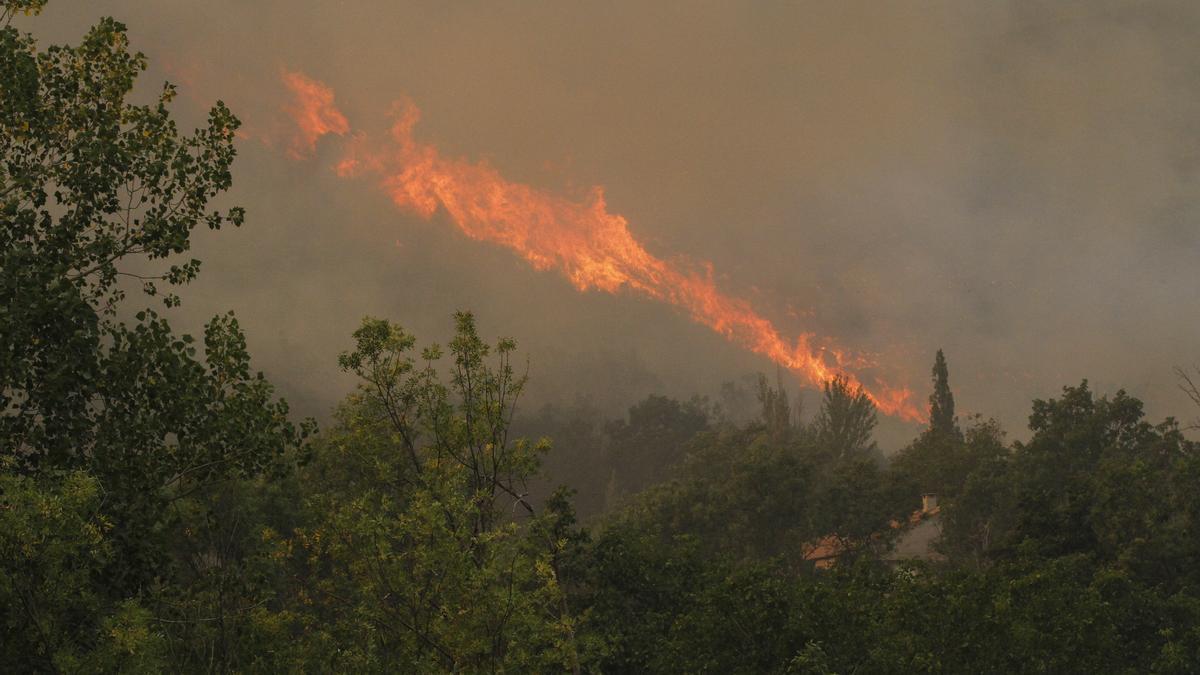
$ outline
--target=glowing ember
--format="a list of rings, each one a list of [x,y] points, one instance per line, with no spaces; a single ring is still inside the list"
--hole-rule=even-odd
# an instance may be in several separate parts
[[[853,362],[836,349],[816,348],[811,334],[801,335],[794,344],[787,343],[772,323],[754,311],[747,301],[718,291],[707,265],[703,272],[686,270],[651,254],[631,235],[625,217],[608,212],[601,188],[594,188],[586,201],[576,201],[505,179],[488,164],[443,157],[436,147],[415,141],[412,133],[420,112],[409,100],[395,103],[391,143],[377,143],[360,134],[353,136],[337,169],[339,176],[374,176],[398,207],[431,219],[441,208],[461,231],[473,239],[496,243],[514,250],[539,270],[559,270],[578,290],[599,289],[613,294],[624,288],[683,309],[695,320],[740,345],[775,362],[817,386],[839,374],[846,377],[852,387],[861,387],[882,412],[921,422],[926,416],[911,401],[911,391],[877,382],[866,388],[848,367]],[[297,143],[309,153],[322,133],[345,134],[349,126],[334,106],[331,90],[301,74],[287,74],[285,80],[297,97],[290,111],[302,131]]]

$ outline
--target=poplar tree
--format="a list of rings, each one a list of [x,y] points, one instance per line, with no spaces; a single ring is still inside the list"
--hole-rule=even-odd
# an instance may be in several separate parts
[[[201,263],[187,257],[194,229],[241,225],[242,208],[216,209],[216,200],[231,187],[237,117],[218,101],[201,128],[181,133],[169,110],[176,90],[167,83],[146,103],[134,101],[135,82],[148,66],[146,56],[131,49],[124,24],[104,17],[74,46],[43,46],[15,25],[40,12],[45,0],[0,0],[0,514],[0,672],[115,672],[166,670],[155,655],[168,631],[187,641],[212,626],[222,632],[194,652],[205,655],[182,670],[238,670],[227,646],[234,621],[262,597],[234,602],[232,589],[249,586],[230,545],[231,536],[209,537],[216,525],[235,522],[211,516],[212,500],[231,484],[284,472],[312,425],[293,425],[286,405],[263,376],[252,370],[244,336],[232,314],[212,318],[200,339],[174,331],[165,318],[143,301],[175,308],[181,301],[174,291],[196,278]]]

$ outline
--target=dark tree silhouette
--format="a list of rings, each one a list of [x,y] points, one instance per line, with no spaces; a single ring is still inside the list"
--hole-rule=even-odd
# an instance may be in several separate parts
[[[813,428],[818,445],[833,457],[841,459],[860,457],[875,450],[875,444],[872,440],[872,434],[877,422],[877,413],[874,405],[860,386],[853,388],[845,377],[839,376],[825,382],[821,411],[815,421]]]
[[[930,397],[930,431],[940,434],[954,435],[959,433],[955,412],[955,405],[953,395],[948,382],[948,369],[943,352],[940,348],[937,352],[934,366],[932,370],[934,389]]]

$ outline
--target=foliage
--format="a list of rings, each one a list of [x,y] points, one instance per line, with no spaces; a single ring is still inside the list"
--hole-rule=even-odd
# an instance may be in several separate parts
[[[670,470],[683,459],[687,442],[709,425],[709,413],[704,401],[699,399],[683,402],[660,395],[652,395],[628,409],[628,420],[620,419],[606,425],[606,434],[610,441],[610,452],[621,490],[627,494],[635,493],[668,477]]]
[[[478,337],[471,314],[460,313],[449,351],[453,363],[446,383],[436,366],[443,352],[436,344],[422,350],[420,363],[413,356],[415,338],[390,322],[368,318],[355,333],[356,349],[339,357],[343,367],[363,379],[358,391],[339,409],[336,426],[315,445],[313,461],[301,472],[308,522],[279,544],[278,555],[288,557],[297,582],[288,589],[293,601],[287,620],[305,634],[303,662],[320,662],[335,670],[369,671],[492,670],[538,670],[567,667],[576,662],[572,617],[566,608],[557,565],[570,540],[556,521],[569,517],[562,507],[536,514],[525,488],[545,447],[508,439],[508,428],[525,379],[515,375],[509,360],[516,344],[502,339],[492,348]]]
[[[795,429],[787,393],[782,383],[781,375],[777,374],[777,386],[773,388],[769,385],[765,376],[760,373],[758,380],[758,400],[762,409],[761,417],[768,434],[777,439],[786,439]],[[798,409],[795,422],[799,423],[800,412]]]
[[[36,479],[9,474],[0,475],[0,643],[0,667],[6,672],[27,672],[44,670],[154,672],[165,666],[164,638],[148,611],[132,600],[114,605],[107,603],[103,592],[92,582],[112,558],[111,523],[100,511],[103,495],[99,481],[77,470],[54,478]]]
[[[761,418],[748,420],[746,392],[729,385],[720,396],[728,409],[655,395],[633,405],[625,418],[606,424],[588,406],[548,407],[521,427],[558,438],[552,476],[539,475],[551,441],[517,439],[515,416],[526,378],[513,367],[513,340],[482,341],[470,313],[457,313],[454,340],[417,351],[416,338],[388,320],[366,318],[337,362],[361,384],[335,411],[333,426],[312,440],[250,363],[244,336],[231,314],[212,319],[200,344],[127,296],[132,289],[177,305],[172,289],[194,279],[200,263],[182,260],[194,228],[241,224],[243,213],[209,206],[229,186],[236,118],[218,102],[203,128],[182,136],[169,115],[170,85],[151,106],[127,102],[146,58],[130,50],[122,24],[103,18],[78,47],[40,48],[11,21],[41,11],[44,0],[7,0],[0,15],[0,669],[6,672],[522,672],[1191,673],[1200,661],[1200,453],[1173,419],[1150,423],[1139,400],[1122,391],[1101,397],[1085,382],[1032,404],[1028,441],[1009,443],[996,421],[970,417],[960,428],[943,352],[934,361],[930,426],[887,464],[873,440],[877,414],[868,396],[839,377],[825,384],[821,409],[809,425],[792,411],[783,384],[757,380]],[[895,560],[889,544],[917,521],[937,525],[939,562]],[[591,522],[578,525],[570,489],[551,489],[556,476],[582,487]],[[912,515],[922,491],[940,495],[940,511]],[[1192,378],[1180,370],[1183,393],[1200,403]],[[828,568],[808,557],[821,543]]]
[[[748,558],[768,558],[787,551],[796,552],[807,539],[823,533],[810,510],[816,467],[794,448],[775,444],[763,432],[722,429],[697,438],[695,452],[680,469],[676,478],[652,488],[636,499],[617,518],[639,523],[638,527],[668,540],[683,535],[695,536],[699,550],[708,555],[720,554]]]
[[[870,438],[877,423],[877,413],[873,404],[861,387],[852,388],[844,377],[838,376],[825,383],[821,410],[813,424],[813,432],[822,451],[837,459],[851,459],[866,456],[877,448]]]
[[[558,485],[568,486],[575,491],[573,503],[579,517],[586,520],[597,516],[614,505],[617,498],[616,467],[605,448],[609,441],[601,413],[585,400],[578,400],[568,406],[545,404],[535,415],[514,419],[514,431],[524,437],[550,440],[554,449],[544,456],[542,470],[539,475],[531,479],[531,489],[533,496],[549,494]]]
[[[615,518],[637,523],[666,541],[679,536],[695,537],[698,551],[707,556],[726,556],[735,560],[764,561],[781,556],[786,566],[797,567],[809,543],[833,535],[846,552],[885,550],[892,533],[887,524],[891,518],[906,516],[911,499],[902,499],[899,509],[891,486],[865,448],[874,447],[869,434],[875,411],[866,397],[850,392],[844,381],[831,383],[817,419],[809,428],[790,421],[782,393],[763,385],[764,422],[742,428],[724,424],[692,438],[688,456],[674,471],[674,477],[640,494]]]
[[[930,432],[936,435],[949,436],[959,435],[955,413],[954,397],[949,385],[949,370],[943,352],[940,348],[936,355],[935,363],[932,370],[933,382],[933,392],[930,396]]]
[[[39,48],[34,38],[10,25],[15,14],[37,14],[44,2],[5,2],[0,35],[0,453],[5,495],[16,514],[37,505],[43,521],[29,520],[16,537],[39,542],[60,534],[62,545],[26,550],[25,569],[12,574],[26,602],[6,604],[11,623],[45,628],[34,645],[28,632],[6,641],[6,656],[26,652],[46,670],[161,669],[166,625],[209,621],[190,612],[196,606],[164,603],[191,595],[211,573],[198,569],[182,544],[208,516],[213,493],[231,482],[253,480],[287,470],[286,457],[312,428],[308,422],[296,425],[266,379],[251,370],[243,334],[232,315],[215,317],[206,327],[202,344],[173,332],[164,316],[132,305],[131,286],[173,308],[180,300],[171,290],[196,278],[200,262],[178,258],[189,250],[192,230],[201,225],[214,229],[243,222],[241,208],[218,211],[209,204],[230,187],[237,119],[218,102],[204,127],[181,135],[168,108],[176,90],[167,84],[149,106],[129,102],[137,76],[147,67],[144,55],[131,51],[123,24],[104,18],[75,46]],[[227,652],[212,653],[207,643],[180,646],[208,651],[210,663],[226,664]]]

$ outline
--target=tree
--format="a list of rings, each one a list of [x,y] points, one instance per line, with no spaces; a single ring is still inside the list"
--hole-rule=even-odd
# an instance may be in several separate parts
[[[458,313],[448,376],[438,369],[443,349],[432,344],[414,358],[415,338],[389,321],[367,318],[354,334],[356,348],[339,356],[341,366],[361,379],[358,390],[338,409],[336,425],[315,444],[313,461],[303,469],[301,483],[312,487],[306,498],[309,520],[291,537],[280,539],[281,555],[293,557],[292,615],[282,617],[291,630],[306,635],[295,648],[303,651],[293,662],[271,664],[271,669],[287,669],[303,663],[325,663],[329,669],[363,672],[489,670],[543,671],[577,666],[573,622],[562,590],[559,562],[567,547],[571,517],[562,499],[549,499],[549,508],[538,514],[526,487],[548,445],[509,440],[509,427],[526,378],[515,373],[510,361],[516,343],[504,338],[491,347],[479,338],[471,314]]]
[[[697,538],[699,552],[708,556],[726,556],[736,559],[764,559],[777,555],[798,552],[801,544],[814,535],[810,515],[815,470],[810,456],[794,446],[780,443],[760,427],[738,429],[722,426],[700,434],[692,441],[688,458],[672,472],[671,478],[640,493],[608,521],[632,522],[642,531],[653,532],[667,540],[681,535]]]
[[[942,532],[937,548],[960,563],[981,566],[988,564],[995,541],[1011,528],[1016,502],[1010,462],[1000,456],[982,460],[963,479],[960,488],[941,502],[943,515]]]
[[[977,461],[966,477],[964,489],[952,499],[947,508],[946,549],[968,559],[984,561],[1011,558],[1039,560],[1077,555],[1088,557],[1098,565],[1115,565],[1139,581],[1170,588],[1187,583],[1200,551],[1190,533],[1198,522],[1193,487],[1184,487],[1196,474],[1196,444],[1185,439],[1174,419],[1154,425],[1145,420],[1141,401],[1121,391],[1111,396],[1096,396],[1085,381],[1076,387],[1064,387],[1061,397],[1034,401],[1030,421],[1031,439],[1003,452],[996,434],[971,432],[967,435]]]
[[[544,457],[540,479],[534,482],[534,492],[546,495],[557,485],[567,485],[576,493],[572,501],[581,518],[585,519],[600,513],[605,509],[607,488],[614,471],[603,451],[603,419],[601,413],[588,400],[579,398],[569,407],[546,403],[535,415],[519,417],[514,423],[514,431],[521,437],[552,439],[554,451]]]
[[[751,421],[761,412],[761,402],[756,401],[755,389],[762,390],[758,384],[762,377],[762,373],[755,375],[744,375],[736,380],[723,381],[719,388],[717,410],[722,421],[729,424],[741,425]]]
[[[839,376],[825,382],[821,410],[813,424],[814,432],[820,451],[838,459],[859,457],[875,450],[872,434],[878,420],[875,406],[861,387],[851,388],[846,378]]]
[[[157,631],[149,612],[135,599],[110,604],[92,578],[102,573],[112,554],[111,524],[101,512],[102,490],[97,480],[77,470],[56,477],[29,478],[0,472],[0,635],[4,637],[0,654],[0,667],[6,672],[104,671],[159,672],[166,666],[163,636]]]
[[[786,440],[796,428],[793,422],[792,412],[787,393],[783,385],[781,374],[777,372],[776,387],[772,388],[768,383],[766,376],[760,373],[758,377],[758,398],[761,408],[761,419],[771,437],[777,440]],[[799,422],[800,412],[797,408],[796,422]]]
[[[706,400],[698,398],[685,402],[659,395],[651,395],[629,408],[627,419],[618,419],[606,425],[606,434],[610,442],[609,453],[615,466],[618,484],[626,493],[634,493],[668,478],[670,470],[683,460],[687,444],[694,436],[708,427],[710,414]]]
[[[1194,379],[1200,377],[1200,366],[1194,366],[1191,373],[1181,367],[1176,367],[1175,371],[1177,376],[1179,389],[1186,395],[1193,405],[1200,409],[1200,380]],[[1189,428],[1194,429],[1200,429],[1200,416],[1189,424]]]
[[[948,368],[943,353],[939,348],[932,371],[933,390],[930,396],[930,425],[921,435],[897,454],[892,463],[893,475],[910,484],[915,492],[937,494],[944,503],[951,500],[961,491],[967,476],[984,456],[979,453],[989,454],[991,447],[984,441],[992,430],[999,433],[999,428],[992,422],[978,419],[972,432],[977,443],[967,443],[956,419],[953,394],[949,386]]]
[[[299,446],[310,427],[289,422],[288,408],[261,374],[252,372],[243,334],[233,316],[217,316],[206,326],[201,348],[191,336],[175,334],[164,316],[133,304],[135,297],[155,297],[171,308],[181,301],[171,290],[196,278],[200,261],[179,258],[189,250],[192,230],[242,224],[242,209],[215,210],[210,202],[230,188],[237,118],[219,101],[210,111],[205,127],[181,135],[168,109],[176,90],[168,83],[148,106],[128,101],[147,58],[130,49],[124,25],[106,17],[75,46],[39,47],[34,37],[10,25],[16,14],[37,14],[44,1],[8,0],[0,14],[0,293],[0,471],[54,491],[62,476],[84,475],[97,482],[105,552],[92,560],[103,567],[90,577],[90,619],[74,613],[71,621],[99,626],[133,598],[157,598],[158,619],[191,622],[157,593],[167,587],[175,600],[197,576],[186,572],[196,561],[176,554],[188,511],[205,511],[206,500],[219,485],[271,474],[286,467],[287,454]],[[28,588],[27,621],[45,621],[40,611],[60,605],[38,593],[76,587],[74,579],[62,578]],[[0,635],[6,650],[39,652],[26,631]],[[77,649],[101,648],[95,631],[80,630]]]
[[[1132,559],[1158,555],[1153,549],[1173,544],[1187,526],[1173,503],[1173,476],[1185,471],[1194,458],[1196,446],[1185,439],[1173,419],[1155,426],[1144,419],[1143,402],[1121,391],[1111,396],[1095,396],[1086,381],[1075,387],[1065,387],[1060,398],[1034,401],[1030,424],[1033,435],[1027,443],[1018,444],[1014,456],[1019,506],[1012,538],[1031,554],[1056,556],[1086,551],[1102,560]]]
[[[943,352],[940,348],[936,355],[935,363],[932,370],[934,388],[930,398],[930,431],[935,434],[950,435],[959,434],[955,412],[954,397],[949,385],[949,378],[948,369]]]

